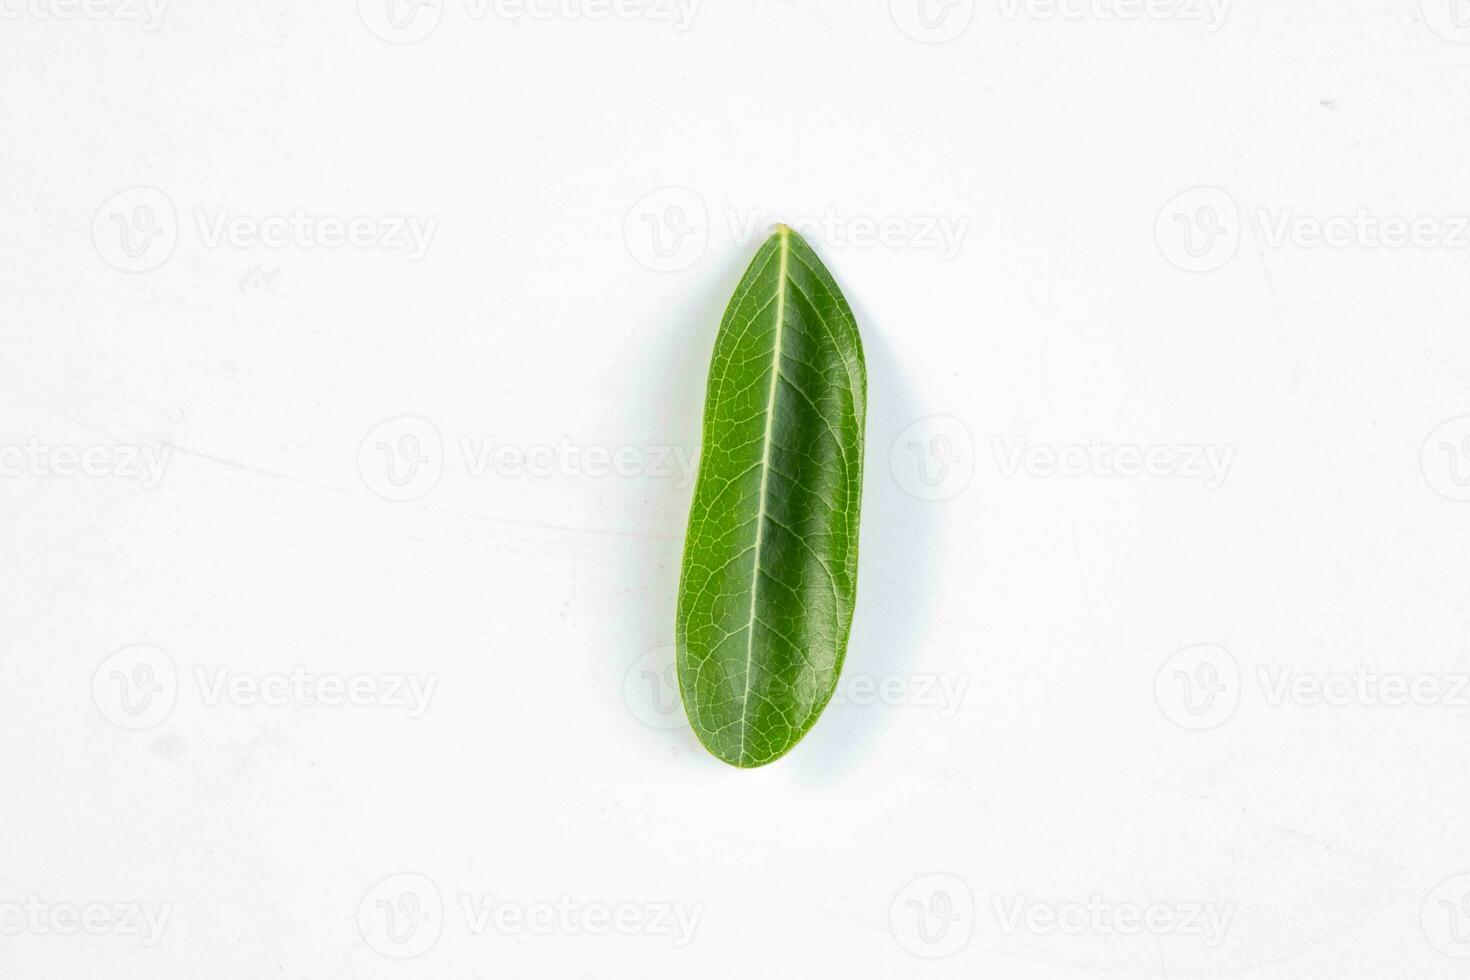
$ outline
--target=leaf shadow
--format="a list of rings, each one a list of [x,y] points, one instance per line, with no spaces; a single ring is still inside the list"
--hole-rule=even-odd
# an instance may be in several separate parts
[[[864,495],[860,526],[857,602],[845,664],[834,701],[790,757],[791,768],[803,784],[818,785],[842,781],[879,747],[883,730],[895,723],[910,706],[885,704],[870,692],[881,688],[884,678],[899,676],[912,685],[910,675],[933,603],[934,554],[939,540],[939,516],[934,507],[909,495],[892,475],[889,452],[899,434],[926,414],[884,332],[847,287],[848,298],[861,329],[868,375],[868,412],[865,447]],[[859,682],[868,685],[865,691],[853,687]],[[837,703],[844,692],[851,696]]]

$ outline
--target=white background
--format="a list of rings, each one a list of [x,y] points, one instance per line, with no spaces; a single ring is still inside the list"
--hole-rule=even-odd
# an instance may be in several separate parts
[[[685,24],[644,3],[598,19],[580,7],[539,20],[450,0],[393,30],[380,3],[173,3],[153,29],[109,1],[77,17],[58,0],[0,0],[0,464],[0,745],[0,976],[29,978],[994,977],[1446,978],[1464,976],[1470,941],[1470,856],[1466,619],[1470,382],[1470,200],[1470,10],[1437,0],[1237,0],[1220,23],[1203,8],[1134,7],[935,3],[927,31],[907,0],[710,0]],[[778,765],[745,773],[718,764],[666,713],[677,573],[691,487],[668,460],[696,453],[705,373],[720,313],[761,237],[741,233],[751,216],[800,222],[857,309],[868,356],[871,400],[859,602],[840,704]],[[435,222],[421,257],[379,239],[333,248],[303,232],[266,247],[248,233],[298,209],[308,219]],[[478,930],[462,909],[487,900],[524,910],[555,902],[647,917],[634,935],[591,935],[575,921]],[[217,693],[221,677],[252,686],[290,672],[369,684],[368,704]],[[1429,218],[1420,243],[1393,249],[1357,229],[1335,248],[1273,229],[1360,215],[1372,222]],[[1366,671],[1436,688],[1428,703],[1394,703],[1369,681],[1328,705],[1272,685]],[[69,936],[65,908],[145,902],[170,916],[158,940],[111,917]],[[1160,448],[1153,474],[1125,476],[1069,446]],[[376,699],[410,673],[436,683],[424,711]],[[483,446],[541,449],[536,472],[474,460]],[[1074,901],[1157,916],[1147,930],[1068,910]],[[700,916],[686,943],[650,918],[676,904]],[[966,230],[954,254],[929,246],[937,219]],[[1183,921],[1192,905],[1229,917],[1222,935]],[[1188,462],[1208,448],[1231,459],[1213,481]],[[167,460],[159,480],[123,463],[134,450]],[[626,446],[624,476],[582,467]],[[62,475],[89,449],[98,474]],[[862,229],[886,220],[887,244],[865,242]]]

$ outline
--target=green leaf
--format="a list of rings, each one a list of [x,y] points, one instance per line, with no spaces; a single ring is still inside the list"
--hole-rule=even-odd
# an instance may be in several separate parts
[[[701,742],[720,760],[747,769],[771,763],[792,749],[816,721],[833,694],[845,656],[855,603],[866,403],[866,370],[856,321],[835,282],[814,251],[792,230],[782,225],[758,253],[727,310],[717,338],[708,382],[700,466],[684,553],[677,616],[677,671],[685,710]]]

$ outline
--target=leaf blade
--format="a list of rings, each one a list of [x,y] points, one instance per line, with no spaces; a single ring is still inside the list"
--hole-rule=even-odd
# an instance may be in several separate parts
[[[757,254],[726,311],[712,358],[706,402],[703,446],[682,567],[677,624],[678,676],[686,713],[702,743],[719,759],[743,769],[768,764],[790,751],[809,730],[833,694],[845,655],[855,601],[867,377],[855,318],[830,273],[799,235],[782,225]]]

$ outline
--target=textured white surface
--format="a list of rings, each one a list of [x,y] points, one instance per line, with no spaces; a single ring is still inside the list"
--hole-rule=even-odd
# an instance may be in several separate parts
[[[1463,977],[1470,946],[1466,621],[1470,387],[1469,197],[1470,9],[1447,0],[1238,0],[1216,21],[1209,3],[1038,3],[815,0],[551,8],[446,0],[436,9],[344,3],[168,4],[154,30],[104,0],[0,0],[0,588],[5,596],[0,651],[0,975],[25,978],[733,977],[1246,977],[1276,980]],[[857,308],[868,348],[872,405],[859,603],[842,702],[782,764],[750,773],[719,766],[660,708],[704,374],[718,317],[767,222],[778,218],[805,230]],[[1419,245],[1375,246],[1416,218]]]

